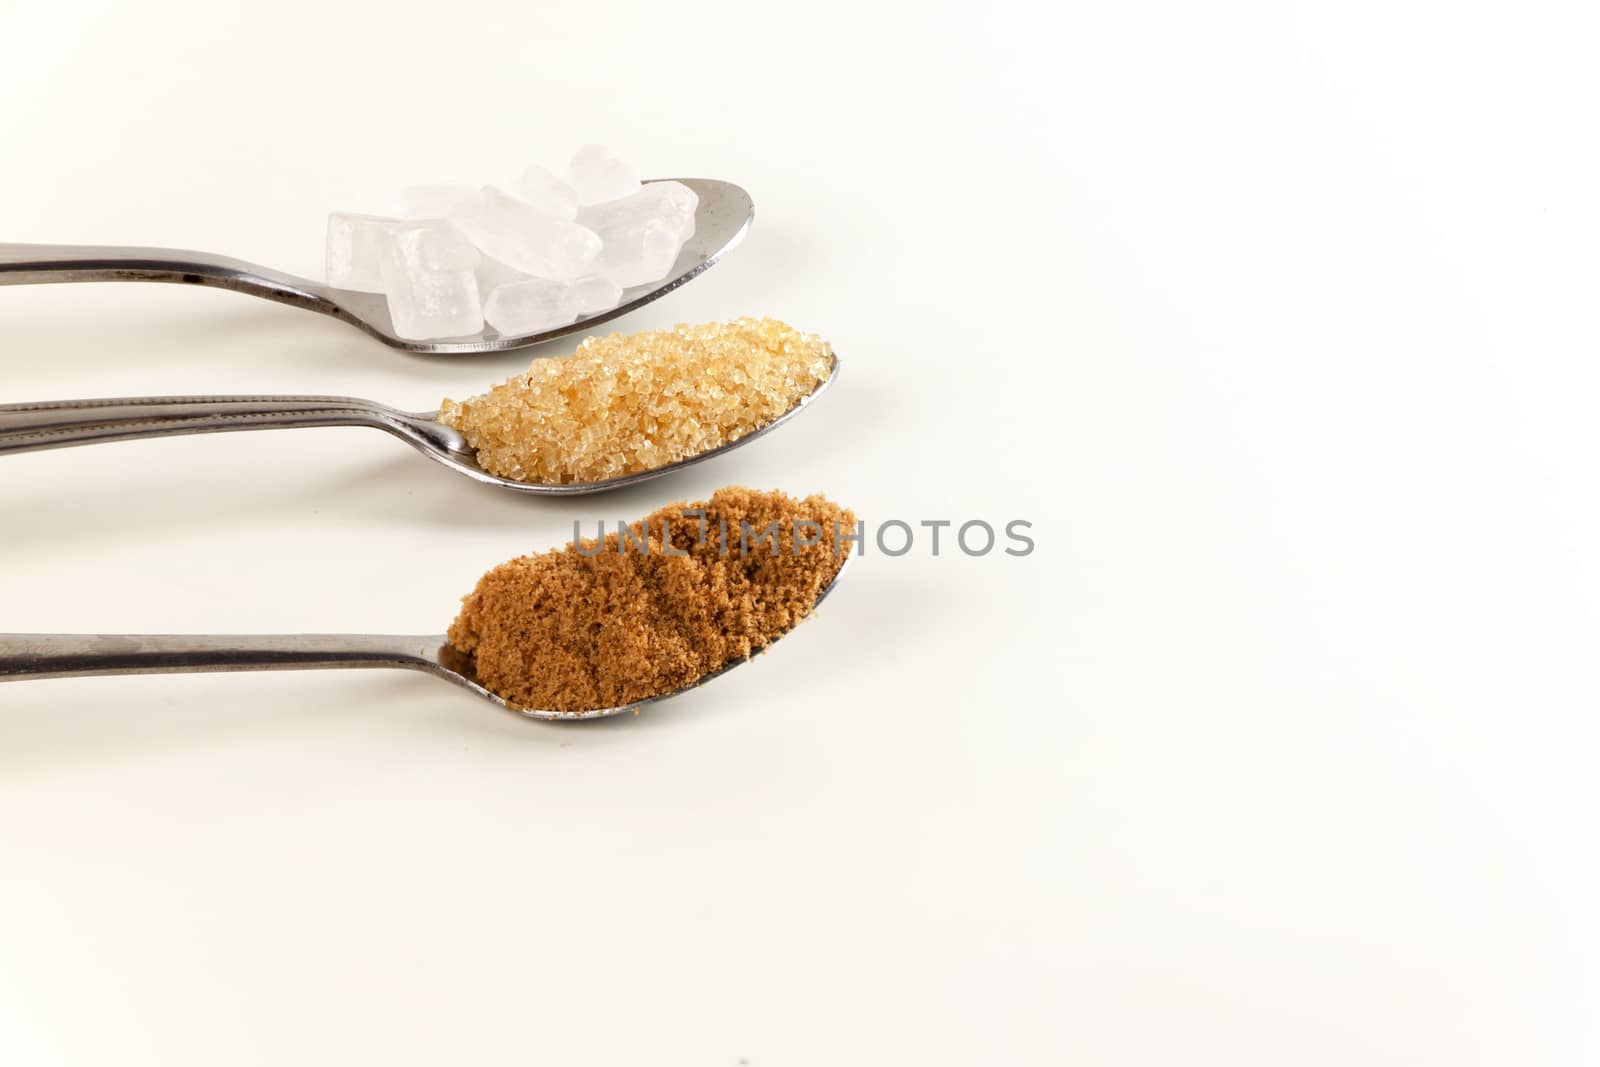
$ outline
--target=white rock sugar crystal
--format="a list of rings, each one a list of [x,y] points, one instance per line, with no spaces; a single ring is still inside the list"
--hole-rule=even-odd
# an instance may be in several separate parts
[[[586,145],[578,150],[569,164],[569,176],[572,187],[576,190],[579,205],[585,206],[622,198],[640,191],[640,180],[633,168],[600,145]]]
[[[326,249],[327,280],[333,287],[364,292],[383,292],[384,284],[379,264],[380,249],[391,227],[399,221],[391,218],[353,213],[331,213],[328,218]]]
[[[612,242],[613,256],[596,264],[604,275],[622,288],[648,285],[661,279],[670,273],[684,243],[670,231],[659,224],[650,224],[631,242]]]
[[[392,246],[399,249],[408,263],[421,270],[441,272],[473,272],[482,259],[480,252],[460,232],[455,226],[444,220],[430,219],[400,225],[391,229],[394,239]]]
[[[596,234],[569,220],[557,218],[494,187],[485,187],[482,206],[450,217],[471,242],[484,253],[523,273],[551,280],[570,280],[594,272],[591,268],[601,249],[601,240]]]
[[[484,316],[488,323],[504,335],[532,334],[570,323],[579,315],[578,289],[571,284],[538,278],[498,286],[484,303]]]
[[[380,249],[379,262],[394,330],[399,337],[417,340],[478,334],[482,330],[484,318],[474,269],[480,260],[479,252],[450,224],[436,219],[392,224]]]
[[[328,282],[338,288],[386,294],[396,334],[418,340],[479,334],[485,320],[507,336],[539,333],[618,307],[625,289],[665,279],[695,229],[696,193],[678,181],[641,184],[634,169],[601,146],[587,145],[572,158],[568,182],[535,164],[523,172],[516,197],[496,187],[449,184],[416,185],[402,190],[404,219],[342,212],[329,215],[326,248]]]
[[[659,280],[669,274],[684,243],[694,232],[698,196],[679,181],[651,182],[632,195],[602,204],[581,208],[577,220],[602,238],[602,250],[593,269],[625,288]]]
[[[616,307],[622,296],[622,288],[608,278],[600,275],[595,275],[579,279],[569,284],[575,291],[579,315],[592,315]]]
[[[612,229],[657,220],[686,239],[694,233],[698,196],[692,189],[678,181],[656,181],[645,185],[629,196],[602,204],[580,208],[579,219],[586,226]]]
[[[527,277],[499,283],[491,290],[481,290],[483,274],[480,266],[480,291],[485,292],[484,313],[486,321],[502,334],[509,336],[536,333],[569,323],[582,316],[591,315],[614,308],[620,300],[623,290],[605,277],[594,275],[568,283]]]
[[[531,205],[555,217],[570,220],[576,217],[578,209],[578,196],[572,186],[537,164],[531,164],[523,173],[519,188],[522,198]]]
[[[493,291],[501,285],[527,280],[531,276],[523,272],[515,270],[507,265],[484,254],[475,270],[480,294],[486,300]]]
[[[415,219],[428,219],[445,218],[472,210],[482,205],[483,193],[481,187],[461,184],[438,184],[408,187],[401,191],[402,208],[407,217]]]

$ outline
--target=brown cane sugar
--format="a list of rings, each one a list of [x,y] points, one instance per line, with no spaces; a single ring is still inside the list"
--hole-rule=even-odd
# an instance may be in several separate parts
[[[826,342],[772,319],[743,319],[634,334],[587,338],[567,359],[537,359],[528,370],[467,401],[444,400],[438,419],[459,431],[485,471],[514,480],[547,484],[589,483],[654,469],[724,446],[780,418],[816,390],[832,373],[833,353]]]
[[[686,686],[764,648],[806,617],[846,561],[855,515],[817,494],[800,500],[781,493],[729,487],[716,491],[708,502],[670,505],[621,530],[505,563],[484,574],[447,633],[452,648],[469,656],[479,682],[517,707],[556,711],[581,711],[624,706]]]

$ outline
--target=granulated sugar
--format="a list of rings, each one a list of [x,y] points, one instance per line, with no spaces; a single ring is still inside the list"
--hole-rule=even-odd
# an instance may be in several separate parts
[[[595,482],[661,467],[728,444],[784,415],[826,381],[832,370],[832,351],[826,342],[772,319],[745,319],[635,334],[588,338],[570,358],[536,360],[529,370],[470,400],[444,400],[438,420],[460,431],[485,471],[515,480],[551,484]]]

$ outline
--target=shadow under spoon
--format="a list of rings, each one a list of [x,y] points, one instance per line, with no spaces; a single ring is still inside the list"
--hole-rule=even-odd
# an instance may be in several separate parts
[[[122,281],[185,283],[228,289],[338,318],[359,328],[393,348],[427,354],[471,354],[496,352],[524,347],[582,331],[618,317],[666,295],[704,272],[741,241],[753,219],[753,201],[740,186],[712,179],[674,179],[691,188],[699,198],[695,216],[695,232],[685,244],[670,273],[664,279],[624,290],[620,303],[614,308],[541,333],[507,336],[487,327],[477,336],[433,340],[413,340],[396,336],[384,294],[346,290],[263,266],[210,253],[160,248],[0,243],[0,285]]]
[[[368,399],[331,396],[208,396],[89,399],[0,405],[0,455],[133,439],[222,432],[329,426],[363,426],[379,429],[398,437],[429,458],[474,481],[523,493],[546,495],[578,495],[627,487],[724,454],[777,429],[822,394],[838,375],[839,359],[834,355],[827,379],[780,417],[724,445],[663,466],[595,482],[555,484],[522,482],[485,471],[460,433],[437,420],[437,413],[409,413]]]
[[[460,652],[439,635],[404,636],[325,634],[269,635],[142,635],[0,634],[0,681],[138,674],[356,668],[391,668],[421,671],[459,686],[501,708],[528,718],[547,720],[579,720],[603,718],[682,695],[747,662],[753,657],[733,661],[681,688],[632,703],[607,708],[566,711],[522,708],[489,690],[477,679],[471,657]],[[821,605],[850,564],[848,557],[812,605]]]

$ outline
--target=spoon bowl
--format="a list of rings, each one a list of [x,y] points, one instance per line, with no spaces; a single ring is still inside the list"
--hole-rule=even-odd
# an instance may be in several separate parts
[[[483,469],[460,432],[437,421],[437,412],[413,414],[367,399],[331,396],[205,396],[92,399],[0,405],[0,455],[122,440],[205,433],[324,426],[364,426],[380,429],[406,442],[427,457],[476,482],[533,495],[582,495],[630,486],[717,457],[773,431],[797,415],[827,389],[838,376],[839,360],[834,354],[827,378],[782,416],[722,446],[652,469],[588,483],[529,483],[495,475]]]
[[[737,185],[713,179],[676,179],[698,195],[694,235],[686,242],[670,273],[662,280],[626,289],[616,307],[540,333],[507,336],[489,328],[471,337],[430,340],[407,339],[396,336],[384,294],[346,290],[248,262],[202,252],[174,249],[100,246],[0,244],[0,285],[111,281],[135,281],[181,283],[223,288],[328,315],[357,327],[391,347],[409,352],[431,354],[473,354],[499,352],[528,346],[579,332],[616,318],[668,294],[709,269],[741,241],[753,220],[754,208],[749,194]]]
[[[750,661],[753,657],[733,661],[681,688],[626,705],[575,711],[524,708],[513,704],[484,686],[476,677],[472,657],[457,650],[441,635],[408,636],[325,634],[271,635],[146,635],[0,634],[0,681],[133,674],[315,669],[392,668],[425,672],[471,692],[494,705],[525,718],[555,721],[576,721],[610,717],[679,697]],[[828,585],[821,590],[807,619],[835,587],[852,560],[848,556]],[[793,632],[793,627],[766,646]]]

